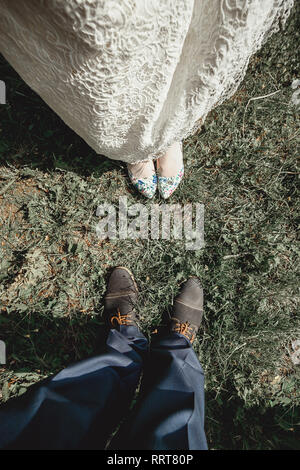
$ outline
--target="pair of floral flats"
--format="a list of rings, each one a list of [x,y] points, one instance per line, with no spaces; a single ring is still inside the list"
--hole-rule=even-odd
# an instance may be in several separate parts
[[[174,192],[176,190],[182,179],[184,174],[184,166],[183,163],[180,169],[175,176],[164,176],[160,174],[160,169],[157,170],[157,174],[154,172],[150,177],[140,178],[136,178],[128,167],[128,171],[129,177],[134,187],[144,196],[150,199],[153,197],[157,189],[162,197],[164,199],[168,199]],[[180,142],[182,151],[183,146],[182,142]]]

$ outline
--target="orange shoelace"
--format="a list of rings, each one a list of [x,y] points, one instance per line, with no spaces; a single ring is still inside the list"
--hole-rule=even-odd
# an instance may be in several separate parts
[[[114,326],[114,321],[116,320],[119,325],[128,325],[132,324],[131,318],[131,314],[130,313],[123,315],[121,315],[119,308],[117,312],[114,316],[112,316],[110,320],[112,325]]]
[[[179,322],[175,324],[174,331],[183,335],[191,342],[193,342],[195,338],[195,334],[193,333],[193,329],[190,325],[189,322],[185,322],[181,323]]]

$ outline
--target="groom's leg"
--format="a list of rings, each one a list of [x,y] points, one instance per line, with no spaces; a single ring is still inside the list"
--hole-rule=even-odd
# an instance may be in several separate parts
[[[108,334],[106,353],[79,362],[66,368],[54,376],[39,383],[30,388],[23,396],[11,400],[0,408],[0,448],[13,449],[49,449],[104,448],[106,442],[111,433],[127,411],[138,383],[141,371],[143,353],[147,347],[147,340],[135,326],[122,326],[120,331],[114,329]]]
[[[190,342],[181,334],[173,333],[155,343],[152,347],[149,360],[145,369],[141,394],[137,408],[130,420],[121,431],[118,440],[112,448],[133,449],[170,450],[207,450],[207,445],[204,427],[204,373]]]
[[[110,276],[104,301],[104,317],[111,329],[108,336],[106,353],[80,362],[67,368],[56,375],[33,387],[26,395],[10,402],[0,410],[0,448],[62,449],[77,448],[104,448],[107,439],[127,410],[138,382],[142,364],[142,357],[147,347],[147,340],[138,328],[135,308],[138,292],[132,273],[125,268],[119,267],[114,269]]]

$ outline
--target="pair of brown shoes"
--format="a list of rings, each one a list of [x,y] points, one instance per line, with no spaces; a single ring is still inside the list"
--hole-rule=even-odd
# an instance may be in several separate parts
[[[134,326],[138,327],[137,320],[136,307],[138,296],[138,289],[132,273],[126,267],[115,267],[110,276],[104,301],[104,315],[109,324],[110,328],[120,329],[120,325]],[[203,312],[203,291],[199,279],[195,277],[190,277],[183,285],[179,294],[175,299],[172,312],[167,329],[169,333],[175,332],[183,335],[192,343],[201,324]]]

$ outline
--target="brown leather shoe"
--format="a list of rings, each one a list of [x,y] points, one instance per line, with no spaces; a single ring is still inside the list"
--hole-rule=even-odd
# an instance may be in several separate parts
[[[170,321],[169,330],[170,331],[182,334],[192,343],[201,324],[203,313],[203,290],[200,281],[197,277],[190,277],[184,284],[179,294],[175,299]]]
[[[106,294],[104,298],[104,315],[109,324],[110,328],[114,328],[119,329],[120,325],[131,325],[138,326],[136,322],[136,315],[135,306],[137,302],[138,292],[137,286],[132,273],[126,267],[116,267],[112,272],[109,279]]]

